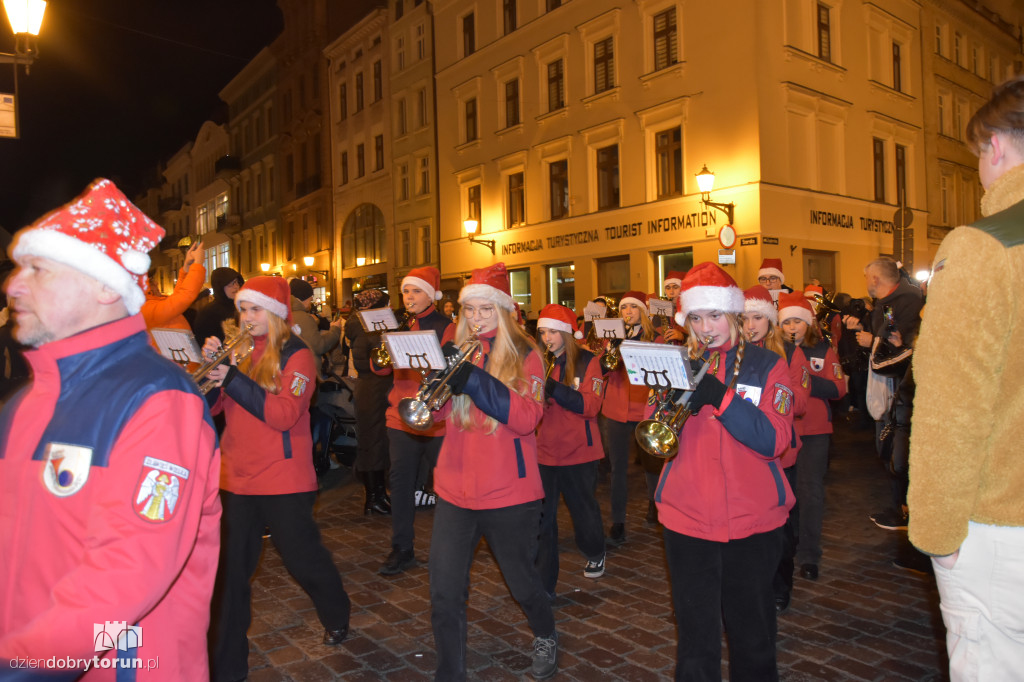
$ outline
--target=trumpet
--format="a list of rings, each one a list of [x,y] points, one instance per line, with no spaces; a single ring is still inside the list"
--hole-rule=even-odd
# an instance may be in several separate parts
[[[546,367],[545,378],[545,384],[550,377],[556,365],[557,357],[551,350],[545,347],[544,354],[544,362]]]
[[[373,356],[373,362],[380,368],[392,366],[392,359],[386,345],[382,341],[380,345],[374,348],[372,352]],[[398,327],[394,331],[398,332],[407,331],[411,320],[414,316],[410,311],[404,310],[402,314],[403,318]]]
[[[679,434],[691,413],[688,404],[694,389],[684,391],[678,403],[674,401],[674,390],[668,390],[663,392],[656,409],[651,418],[640,422],[635,429],[635,436],[639,445],[650,455],[665,459],[671,459],[678,453],[679,443]],[[694,388],[699,384],[708,370],[712,362],[710,357],[703,365],[694,379]],[[711,340],[710,336],[703,341],[698,349],[697,356],[703,355]]]
[[[601,367],[604,373],[609,373],[616,370],[619,366],[621,362],[621,352],[619,347],[624,339],[612,339],[609,351],[603,355],[600,360]],[[634,325],[625,325],[625,337],[629,338]]]
[[[476,334],[477,328],[475,328],[471,337],[460,346],[457,354],[447,359],[447,367],[428,376],[425,373],[415,397],[407,397],[400,400],[397,407],[400,418],[413,429],[421,431],[429,429],[434,422],[431,412],[439,409],[451,399],[452,394],[449,382],[459,368],[464,364],[471,361],[472,356],[482,345]]]
[[[205,395],[217,385],[216,381],[208,378],[208,374],[234,353],[236,360],[244,359],[252,352],[254,344],[251,334],[253,324],[247,324],[243,330],[234,329],[235,334],[225,341],[215,355],[191,374],[192,379],[198,386],[201,393]],[[225,333],[229,332],[228,326],[225,324]]]

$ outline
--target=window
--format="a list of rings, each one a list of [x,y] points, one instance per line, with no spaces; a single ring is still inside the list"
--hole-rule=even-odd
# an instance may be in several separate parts
[[[950,210],[951,196],[949,184],[951,180],[946,175],[941,175],[940,181],[941,221],[943,225],[950,225]]]
[[[475,97],[466,101],[464,107],[465,138],[465,142],[475,141],[478,137],[477,122],[477,101]]]
[[[404,201],[409,199],[409,167],[407,163],[403,163],[398,166],[399,184],[399,200]]]
[[[948,128],[946,123],[948,114],[948,98],[944,93],[939,93],[938,96],[937,112],[938,118],[938,131],[940,135],[948,135]]]
[[[394,12],[395,20],[401,19],[404,13],[404,0],[395,0],[395,8]]]
[[[885,202],[885,174],[884,141],[875,137],[873,140],[873,158],[874,180],[874,200],[880,202]]]
[[[598,210],[605,210],[619,207],[619,161],[618,144],[598,149],[596,153],[597,169]]]
[[[548,111],[555,111],[565,107],[564,92],[564,81],[563,60],[559,59],[547,64],[548,105]]]
[[[399,36],[396,40],[396,60],[398,69],[400,70],[405,68],[405,53],[404,38]]]
[[[479,221],[481,214],[481,188],[478,183],[467,188],[467,194],[466,219]]]
[[[410,231],[408,229],[404,229],[399,232],[399,266],[404,267],[410,265],[411,257]]]
[[[348,157],[348,151],[342,151],[340,157],[340,171],[341,177],[340,184],[343,185],[347,184],[349,180]]]
[[[519,90],[519,79],[513,79],[505,82],[505,117],[506,127],[510,127],[520,123]]]
[[[682,195],[682,180],[681,129],[677,127],[655,134],[655,143],[657,188],[657,198],[660,199]]]
[[[972,49],[972,72],[979,76],[982,75],[980,63],[981,63],[979,49],[976,45]]]
[[[507,35],[517,29],[517,0],[503,0],[503,18],[504,34]]]
[[[676,10],[674,7],[655,15],[653,23],[654,27],[654,70],[660,70],[678,62],[678,39],[676,19]]]
[[[423,24],[421,24],[416,26],[415,32],[416,36],[416,56],[417,60],[422,60],[425,56],[425,29]]]
[[[892,45],[892,56],[893,78],[893,90],[902,91],[901,56],[901,47],[899,43],[893,42]]]
[[[688,272],[693,266],[693,256],[692,247],[688,247],[682,251],[661,253],[657,255],[657,268],[656,278],[659,283],[660,281],[659,290],[664,295],[663,283],[668,273],[673,271],[680,272]]]
[[[954,55],[953,53],[954,60],[957,65],[962,65],[962,59],[961,55],[962,45],[962,35],[958,32],[954,34],[954,41],[953,45]]]
[[[420,89],[417,94],[417,123],[420,128],[424,127],[428,124],[427,105],[427,93],[426,89]]]
[[[567,217],[569,213],[569,197],[568,160],[563,159],[549,164],[550,207],[551,220],[555,220]]]
[[[530,272],[528,268],[512,270],[508,272],[510,280],[510,293],[513,299],[519,306],[524,316],[530,312],[531,300],[530,277]]]
[[[363,74],[361,72],[356,74],[355,81],[355,111],[358,112],[362,111],[364,104]]]
[[[380,101],[383,97],[382,68],[381,60],[376,60],[373,65],[373,76],[374,102]]]
[[[285,159],[285,185],[290,191],[294,186],[295,182],[294,169],[294,159],[292,154],[288,154]]]
[[[431,230],[430,225],[419,227],[420,249],[420,263],[430,262],[432,255]]]
[[[831,8],[827,5],[823,3],[818,3],[817,8],[817,25],[818,47],[818,55],[821,59],[831,62],[830,12]]]
[[[559,304],[575,310],[575,295],[574,266],[569,263],[547,266],[548,296],[550,302]]]
[[[363,144],[358,144],[356,150],[356,177],[359,178],[365,176],[365,150]]]
[[[471,55],[475,50],[475,25],[474,14],[470,13],[462,18],[463,57]]]
[[[292,110],[291,93],[289,91],[284,93],[283,98],[283,117],[285,125],[291,121]]]
[[[374,140],[375,148],[375,170],[382,170],[384,167],[384,139],[383,135],[376,135]]]
[[[402,98],[398,100],[397,107],[397,125],[398,135],[401,136],[407,134],[408,130],[407,113],[407,104],[406,99]]]
[[[386,261],[386,234],[384,217],[382,212],[375,204],[366,203],[358,205],[347,218],[342,230],[342,243],[343,267],[348,268],[356,267],[360,258],[364,264],[372,264]]]
[[[597,260],[598,290],[602,295],[609,296],[619,299],[624,293],[630,289],[630,269],[629,256],[617,257]]]
[[[935,53],[941,56],[944,52],[943,35],[943,27],[937,24],[935,27]]]
[[[430,182],[429,161],[429,157],[423,157],[419,159],[419,171],[418,194],[423,195],[428,194],[430,190]]]
[[[594,90],[596,94],[614,87],[614,56],[613,37],[609,36],[603,40],[594,43]]]
[[[896,198],[897,204],[905,206],[909,203],[906,193],[906,147],[902,145],[896,144],[894,158],[895,156],[896,190]]]
[[[511,228],[525,224],[525,198],[524,175],[523,171],[517,173],[513,173],[508,176],[508,218],[507,227]]]

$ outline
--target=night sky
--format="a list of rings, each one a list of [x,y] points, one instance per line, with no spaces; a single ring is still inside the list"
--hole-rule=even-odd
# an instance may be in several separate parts
[[[203,121],[215,116],[222,106],[216,94],[261,50],[282,31],[282,16],[274,0],[49,0],[39,40],[40,55],[27,78],[19,68],[21,140],[0,139],[0,226],[11,233],[80,192],[95,177],[110,177],[130,195],[151,184],[157,162],[165,160],[196,135]],[[0,52],[13,52],[13,38],[4,13],[0,8]],[[13,92],[12,67],[0,64],[0,92]]]

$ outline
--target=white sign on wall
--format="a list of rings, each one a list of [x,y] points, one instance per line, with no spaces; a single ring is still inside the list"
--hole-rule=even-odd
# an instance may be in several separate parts
[[[6,93],[0,93],[0,137],[17,138],[18,134],[16,123],[15,106],[15,95]]]

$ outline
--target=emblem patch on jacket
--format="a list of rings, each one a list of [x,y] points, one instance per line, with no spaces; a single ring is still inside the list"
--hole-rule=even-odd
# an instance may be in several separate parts
[[[133,508],[139,516],[148,521],[158,523],[169,521],[174,516],[183,481],[189,478],[189,469],[152,457],[146,457],[143,462],[143,466],[134,498]]]
[[[304,393],[309,383],[310,379],[301,373],[295,372],[293,375],[293,379],[290,388],[290,392],[296,397],[301,397]]]
[[[833,363],[833,375],[836,380],[840,380],[844,378],[843,372],[840,363]]]
[[[824,367],[824,358],[817,358],[813,357],[809,359],[810,366],[816,373],[821,372]]]
[[[791,411],[793,403],[793,394],[790,388],[781,384],[776,383],[773,398],[773,407],[780,415],[788,415]]]
[[[600,396],[602,391],[603,385],[603,380],[597,376],[592,379],[593,384],[592,387],[593,392],[596,396]]]
[[[800,383],[802,387],[806,389],[809,385],[809,373],[807,367],[803,365],[802,370],[802,374]]]
[[[93,451],[91,448],[60,443],[48,443],[44,457],[43,482],[47,490],[58,497],[67,497],[76,493],[84,486],[89,476]]]
[[[531,384],[531,394],[534,400],[538,402],[543,402],[544,398],[544,382],[541,378],[531,374],[532,383]]]
[[[759,405],[762,389],[758,386],[742,384],[737,384],[735,390],[736,394],[742,399],[752,403],[755,405]]]

